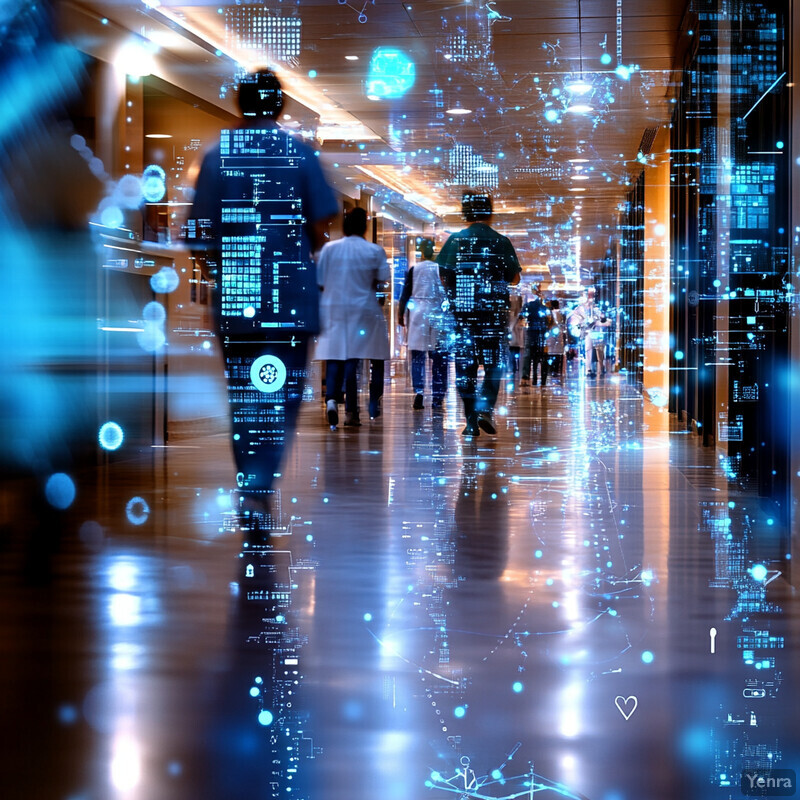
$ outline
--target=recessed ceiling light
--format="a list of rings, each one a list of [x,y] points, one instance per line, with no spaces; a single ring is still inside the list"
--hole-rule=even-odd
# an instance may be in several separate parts
[[[146,134],[144,138],[159,139],[165,139],[172,138],[172,135],[168,134],[162,134],[154,133],[152,134]]]
[[[585,191],[585,187],[572,187],[568,190],[571,192],[583,192]]]
[[[579,114],[583,114],[590,113],[593,109],[590,105],[578,103],[579,104],[573,104],[566,108],[566,112],[570,113]]]
[[[449,109],[444,112],[451,115],[465,115],[473,113],[471,109],[467,109],[458,107]]]
[[[589,159],[585,158],[577,157],[579,158],[575,158],[569,159],[570,164],[571,163],[588,163]]]
[[[346,54],[345,59],[349,61],[355,61],[359,60],[359,56],[355,55],[347,55]]]
[[[575,174],[570,177],[574,180],[588,180],[589,176],[585,174]]]

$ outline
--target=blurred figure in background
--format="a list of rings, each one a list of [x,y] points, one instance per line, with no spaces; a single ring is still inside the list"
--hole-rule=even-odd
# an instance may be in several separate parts
[[[431,360],[431,380],[432,410],[437,411],[442,409],[448,381],[448,353],[446,347],[447,327],[444,307],[448,302],[439,275],[439,267],[433,259],[434,245],[432,240],[425,238],[420,240],[418,248],[423,259],[408,270],[398,307],[398,324],[407,328],[407,346],[411,354],[412,383],[415,394],[413,405],[415,411],[424,407],[425,367],[427,358]],[[406,325],[406,311],[409,319]]]
[[[369,416],[374,419],[379,416],[384,383],[384,361],[390,358],[387,324],[376,293],[391,279],[386,254],[381,246],[366,241],[367,211],[357,207],[346,213],[343,225],[344,238],[327,243],[319,255],[317,278],[321,293],[322,332],[316,348],[315,359],[326,360],[326,414],[332,429],[338,425],[337,398],[344,382],[345,404],[345,426],[360,426],[357,373],[359,360],[371,359],[371,372],[369,390]]]
[[[545,349],[548,364],[547,369],[549,374],[557,375],[563,383],[565,368],[565,361],[564,356],[566,344],[566,336],[565,323],[560,308],[560,302],[554,298],[550,303],[551,326],[547,332]]]
[[[547,372],[546,337],[551,325],[551,317],[550,312],[543,300],[539,286],[534,286],[534,298],[526,304],[521,315],[526,321],[526,345],[523,359],[522,384],[526,386],[531,375],[533,386],[537,385],[537,367],[541,364],[541,385],[546,386]]]
[[[509,330],[508,334],[509,346],[509,370],[512,384],[516,386],[521,367],[520,363],[525,344],[526,331],[524,318],[521,316],[523,307],[523,297],[519,294],[510,294],[508,322]]]
[[[450,301],[456,325],[455,352],[457,387],[463,403],[467,423],[461,434],[468,437],[478,437],[481,429],[490,434],[496,433],[493,415],[506,358],[509,295],[508,286],[519,284],[521,267],[511,241],[490,227],[493,210],[492,198],[488,192],[466,191],[462,197],[462,213],[469,226],[448,238],[437,259],[441,277]],[[480,391],[477,386],[478,366],[484,365],[484,379]]]

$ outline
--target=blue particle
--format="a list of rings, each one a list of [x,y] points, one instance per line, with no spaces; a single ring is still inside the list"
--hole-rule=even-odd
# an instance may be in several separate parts
[[[404,51],[391,47],[378,47],[374,51],[370,62],[366,87],[367,97],[381,99],[390,99],[402,97],[415,83],[415,64]]]
[[[275,619],[277,623],[282,623],[285,621],[285,617],[283,615],[279,614],[277,615],[276,615]]]
[[[628,80],[630,78],[631,72],[630,68],[624,65],[619,65],[615,70],[615,74],[620,78],[624,80]]]
[[[103,424],[100,429],[98,435],[98,440],[101,447],[106,450],[111,451],[117,450],[122,444],[124,439],[124,433],[122,428],[115,422],[110,421]]]
[[[713,286],[717,288],[719,288],[721,285],[721,281],[717,279],[716,278],[713,282]]]
[[[307,72],[309,78],[316,78],[318,74],[316,70],[312,69]]]
[[[76,495],[76,489],[73,481],[66,473],[55,473],[48,478],[45,487],[45,496],[50,505],[60,510],[64,510],[70,506],[74,500]]]
[[[485,470],[487,466],[486,462],[481,461],[481,462],[478,463],[478,469],[483,470]]]
[[[776,144],[776,148],[779,149],[783,149],[784,147],[784,142],[782,141],[777,141]]]
[[[756,581],[763,581],[766,577],[768,572],[766,566],[762,564],[756,564],[750,569],[750,573]]]
[[[609,609],[608,612],[609,615],[613,617],[616,616],[618,612],[614,609]]]
[[[543,554],[543,552],[541,549],[537,549],[534,554],[537,559],[542,558]]]
[[[163,267],[151,277],[150,282],[151,287],[154,293],[159,294],[166,294],[176,290],[180,282],[178,274],[174,268],[170,267]]]
[[[233,435],[233,440],[236,441],[240,440],[240,434],[237,433]]]
[[[293,497],[292,496],[291,501],[295,505],[298,501],[297,497]]]
[[[491,773],[491,775],[492,779],[496,780],[500,780],[502,777],[502,772],[498,769],[494,769]]]
[[[683,360],[684,356],[684,352],[680,350],[676,350],[674,354],[674,357],[676,361],[678,361]]]
[[[650,651],[643,651],[641,655],[641,659],[643,663],[648,664],[652,663],[654,659],[654,654]]]
[[[555,122],[558,118],[558,112],[554,109],[548,109],[545,113],[545,119],[549,122]]]
[[[73,725],[78,719],[78,714],[77,709],[72,705],[66,704],[59,707],[58,712],[58,718],[60,723],[66,725]]]
[[[433,771],[430,777],[432,781],[437,782],[442,782],[443,780],[442,775],[436,771]]]
[[[305,536],[307,542],[312,542],[313,540],[313,535],[311,534],[307,534],[306,537]]]
[[[553,608],[559,608],[560,605],[558,601],[553,601],[551,605],[552,605]]]
[[[606,52],[601,55],[600,60],[602,64],[607,65],[611,63],[612,59],[611,55]]]
[[[454,716],[457,718],[463,718],[466,713],[466,708],[463,706],[457,706],[454,710]]]
[[[325,504],[329,503],[329,499],[328,497],[324,497],[323,499],[323,503]]]
[[[518,681],[512,684],[512,690],[516,693],[520,693],[522,692],[524,687],[522,683]]]
[[[134,525],[139,526],[145,523],[149,516],[150,511],[149,506],[143,498],[137,496],[129,500],[126,506],[125,511],[127,519]]]
[[[105,227],[114,229],[119,228],[124,224],[124,217],[122,212],[117,206],[107,206],[101,213],[101,224]]]
[[[256,677],[253,682],[259,685],[263,684],[263,679],[260,677]]]
[[[768,518],[767,520],[767,524],[768,526],[772,526],[774,524],[774,520],[772,518]]]
[[[553,578],[547,578],[546,583],[547,586],[551,586],[555,583],[554,582]]]
[[[106,25],[108,25],[109,21],[107,17],[106,19],[105,17],[101,19],[101,24]]]
[[[263,726],[267,726],[271,725],[274,719],[274,716],[270,710],[264,709],[258,715],[258,720],[259,724]]]
[[[363,615],[364,622],[368,622],[372,621],[373,617],[371,613],[368,612]]]
[[[249,692],[251,697],[255,697],[259,696],[260,692],[259,688],[255,686],[252,686]]]

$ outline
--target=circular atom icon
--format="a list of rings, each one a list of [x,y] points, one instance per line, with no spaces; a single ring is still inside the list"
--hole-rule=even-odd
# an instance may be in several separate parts
[[[250,377],[255,388],[264,393],[272,393],[278,391],[284,386],[287,376],[286,367],[280,359],[272,355],[263,355],[256,359],[251,366]]]

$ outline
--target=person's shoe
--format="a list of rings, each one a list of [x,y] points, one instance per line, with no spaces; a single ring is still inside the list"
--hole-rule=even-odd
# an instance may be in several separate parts
[[[476,418],[467,418],[467,423],[464,429],[462,430],[461,435],[468,438],[477,438],[480,434],[480,430],[477,423]]]
[[[413,406],[412,406],[414,410],[419,410],[423,409],[423,395],[421,392],[416,394],[413,402]]]
[[[482,430],[488,434],[493,435],[497,433],[493,420],[491,412],[480,412],[477,417],[477,424]]]
[[[380,400],[370,400],[368,406],[369,415],[370,419],[375,419],[381,416]]]
[[[326,405],[328,422],[333,430],[338,424],[339,419],[338,414],[338,410],[336,400],[332,399],[327,401]]]
[[[354,412],[345,412],[344,426],[349,427],[357,427],[361,426],[360,417],[358,411]]]
[[[591,379],[595,379],[596,377],[596,373],[594,372],[588,372],[586,377]]]

